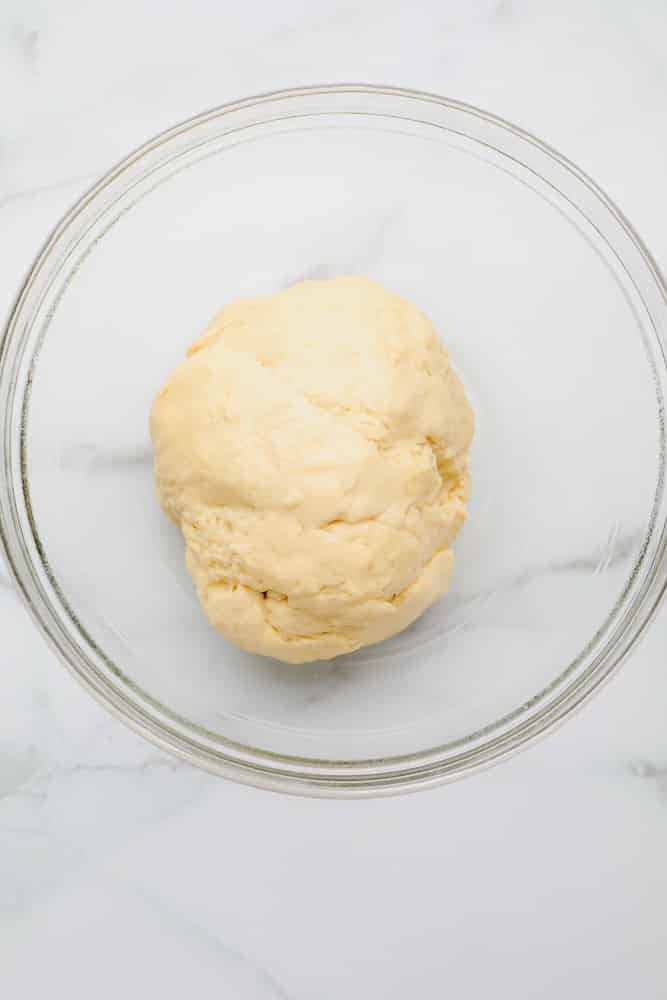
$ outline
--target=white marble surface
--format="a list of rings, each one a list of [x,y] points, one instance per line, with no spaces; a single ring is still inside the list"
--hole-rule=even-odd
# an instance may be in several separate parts
[[[420,795],[364,802],[300,800],[233,786],[168,759],[110,718],[78,688],[36,635],[2,569],[0,579],[0,983],[4,996],[33,998],[52,990],[74,997],[177,996],[207,991],[229,998],[380,998],[457,996],[656,998],[667,995],[667,859],[666,611],[618,677],[574,720],[527,753],[485,775]],[[574,159],[610,192],[642,233],[663,268],[667,268],[664,179],[667,165],[667,10],[663,0],[562,0],[425,0],[413,10],[395,0],[219,3],[5,1],[0,10],[0,312],[5,312],[38,244],[71,201],[114,160],[153,133],[199,110],[248,93],[299,83],[347,80],[396,83],[440,92],[486,107],[534,131]]]

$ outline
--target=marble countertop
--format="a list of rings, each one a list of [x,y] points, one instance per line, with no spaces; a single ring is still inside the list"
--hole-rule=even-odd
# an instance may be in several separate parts
[[[626,666],[586,709],[536,747],[486,774],[415,796],[363,801],[322,801],[284,797],[227,783],[166,757],[105,714],[57,663],[21,607],[5,570],[0,568],[0,977],[5,996],[34,998],[52,988],[79,997],[215,995],[232,998],[420,998],[497,996],[655,1000],[667,994],[667,725],[667,612],[663,610]],[[302,83],[360,80],[417,87],[478,104],[533,131],[577,162],[611,193],[667,270],[664,181],[667,171],[667,8],[662,0],[425,0],[412,8],[395,0],[316,0],[168,3],[5,0],[0,13],[0,313],[5,313],[37,247],[64,210],[102,171],[147,137],[202,109],[255,92]]]

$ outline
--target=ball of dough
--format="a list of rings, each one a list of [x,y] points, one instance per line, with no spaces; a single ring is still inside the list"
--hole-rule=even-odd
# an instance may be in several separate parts
[[[468,489],[468,454],[473,432],[473,415],[461,385],[429,320],[413,305],[363,277],[342,277],[326,281],[305,281],[270,296],[233,302],[222,310],[161,389],[150,412],[157,488],[163,508],[182,530],[187,550],[187,564],[206,614],[215,628],[242,648],[293,664],[336,656],[389,637],[409,625],[446,590],[454,561],[451,546],[465,518]]]

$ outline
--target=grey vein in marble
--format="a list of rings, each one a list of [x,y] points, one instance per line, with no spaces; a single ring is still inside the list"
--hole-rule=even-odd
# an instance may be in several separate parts
[[[74,175],[52,183],[12,191],[1,197],[0,198],[0,210],[15,202],[39,196],[39,195],[54,192],[75,184],[88,182],[89,183],[93,181],[97,175],[93,173],[87,173],[85,174]]]
[[[366,273],[371,271],[378,263],[385,248],[387,238],[391,230],[400,220],[404,213],[404,208],[397,206],[389,212],[383,215],[373,227],[354,246],[354,251],[348,248],[342,256],[334,253],[329,257],[321,259],[318,263],[286,279],[281,283],[281,287],[288,287],[296,283],[307,280],[325,280],[348,273]]]
[[[509,24],[514,20],[514,9],[512,0],[499,0],[491,14],[490,19],[491,23],[500,25]]]
[[[472,601],[486,601],[502,591],[504,593],[519,589],[549,575],[558,576],[569,574],[584,574],[597,575],[621,563],[631,557],[639,545],[641,534],[637,531],[632,531],[622,534],[616,529],[612,529],[604,546],[591,554],[567,558],[527,568],[519,572],[500,579],[492,586],[471,594],[453,595],[449,598],[452,608],[466,605]]]
[[[90,442],[65,447],[61,450],[58,459],[59,467],[67,469],[79,469],[91,474],[104,474],[113,473],[120,469],[132,469],[149,465],[152,460],[152,451],[149,445],[139,445],[132,447],[120,448],[102,448]]]
[[[667,801],[667,764],[660,763],[644,760],[637,760],[629,762],[627,768],[633,776],[649,782],[654,783],[659,795],[661,799]]]
[[[222,958],[225,964],[233,965],[256,978],[256,984],[263,991],[257,995],[257,1000],[290,1000],[289,994],[270,972],[260,963],[226,944],[210,930],[202,926],[190,916],[185,916],[182,908],[176,910],[168,899],[157,893],[124,879],[123,883],[127,889],[140,893],[142,898],[158,913],[162,920],[166,915],[177,928],[180,935],[185,935]]]
[[[151,756],[138,761],[131,761],[126,764],[111,762],[90,763],[86,761],[79,761],[74,763],[49,767],[46,762],[33,747],[12,756],[3,755],[0,771],[0,800],[12,798],[40,799],[46,797],[46,788],[56,781],[67,780],[83,774],[139,774],[158,770],[164,770],[174,773],[187,770],[187,766],[171,755]]]
[[[38,51],[38,44],[40,36],[40,30],[28,27],[22,23],[15,22],[9,29],[9,40],[18,48],[24,62],[32,71],[36,71],[36,67]]]

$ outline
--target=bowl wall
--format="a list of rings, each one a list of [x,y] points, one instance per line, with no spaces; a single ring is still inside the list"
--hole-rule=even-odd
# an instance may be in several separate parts
[[[334,793],[402,788],[463,773],[513,750],[572,710],[608,675],[644,627],[664,587],[664,287],[646,251],[617,211],[585,176],[532,138],[473,108],[409,92],[340,86],[279,94],[216,110],[160,136],[114,170],[68,215],[35,265],[16,307],[5,340],[1,374],[6,480],[2,488],[2,530],[9,558],[33,612],[68,664],[102,700],[143,733],[193,761],[239,778],[284,789]],[[456,570],[449,595],[398,638],[333,661],[292,668],[238,651],[209,629],[184,568],[182,539],[160,512],[154,494],[147,417],[152,397],[187,347],[226,300],[272,292],[302,278],[364,273],[418,304],[433,319],[469,392],[477,417],[469,519],[456,545]]]

